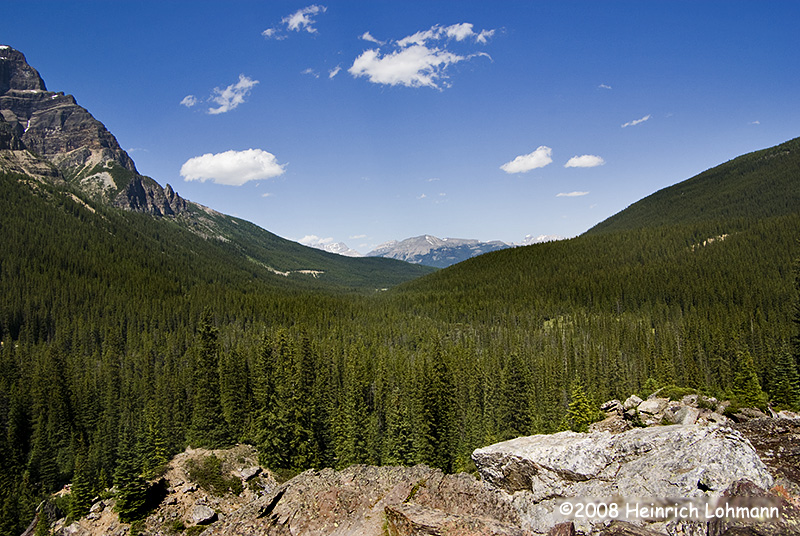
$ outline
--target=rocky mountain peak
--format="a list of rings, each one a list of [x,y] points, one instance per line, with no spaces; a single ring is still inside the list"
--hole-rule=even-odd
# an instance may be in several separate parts
[[[21,52],[6,45],[0,45],[0,94],[4,94],[10,90],[25,91],[46,91],[45,83],[37,71],[27,63],[25,56]]]
[[[90,196],[126,210],[149,213],[157,216],[178,214],[188,209],[188,202],[177,195],[172,188],[164,189],[155,181],[138,173],[134,162],[111,133],[70,95],[48,91],[38,72],[28,64],[23,53],[3,44],[0,48],[0,151],[6,152],[0,170],[21,173],[49,181],[68,181]]]

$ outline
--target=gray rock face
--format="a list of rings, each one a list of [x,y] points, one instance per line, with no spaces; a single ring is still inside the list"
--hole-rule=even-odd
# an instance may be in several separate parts
[[[174,215],[187,211],[189,205],[169,187],[165,189],[153,180],[142,176],[137,172],[134,162],[104,125],[78,104],[72,96],[48,91],[38,72],[28,64],[22,53],[7,46],[0,46],[0,151],[8,152],[0,162],[0,171],[23,173],[55,182],[65,178],[92,195],[123,209],[148,213],[159,216]]]
[[[0,45],[0,94],[4,93],[11,89],[23,91],[46,91],[45,84],[37,71],[28,64],[24,55],[11,47]]]
[[[746,479],[763,488],[772,486],[772,478],[750,443],[739,433],[729,428],[717,426],[684,426],[676,425],[634,429],[618,434],[603,432],[583,434],[571,432],[519,438],[476,450],[472,457],[484,479],[513,495],[513,502],[523,520],[523,527],[543,534],[560,520],[555,515],[557,499],[570,497],[599,498],[617,496],[635,498],[701,497],[711,492],[721,493],[737,480]]]

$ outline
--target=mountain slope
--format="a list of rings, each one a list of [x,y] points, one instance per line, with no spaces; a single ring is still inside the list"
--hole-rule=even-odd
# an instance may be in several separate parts
[[[797,231],[800,221],[800,140],[793,140],[779,146],[740,157],[640,201],[578,238],[488,253],[397,288],[399,303],[446,321],[499,321],[511,315],[515,322],[538,323],[571,312],[654,314],[684,315],[689,311],[707,318],[728,314],[727,322],[736,323],[754,314],[772,316],[776,322],[771,327],[788,334],[794,295],[792,267],[799,254]]]
[[[182,236],[190,233],[207,241],[206,247],[199,250],[228,258],[235,264],[244,259],[264,273],[276,275],[306,288],[347,288],[365,290],[383,289],[429,272],[426,268],[380,259],[346,259],[283,239],[248,222],[222,214],[182,198],[169,185],[163,187],[151,178],[139,174],[133,161],[109,131],[86,110],[78,105],[72,96],[48,91],[39,73],[28,64],[23,54],[6,45],[0,48],[0,172],[36,178],[40,187],[47,185],[48,198],[71,197],[94,211],[103,206],[150,215],[160,225],[181,228],[171,230],[176,243],[164,245],[164,249],[178,251],[180,242],[192,243],[193,237]]]
[[[759,218],[789,214],[800,210],[800,137],[779,145],[744,155],[706,171],[694,177],[654,193],[590,229],[587,234],[717,220],[728,220],[740,218]]]

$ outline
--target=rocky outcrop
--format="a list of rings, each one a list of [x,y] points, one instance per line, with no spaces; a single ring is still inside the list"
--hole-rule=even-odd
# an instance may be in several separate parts
[[[723,414],[730,402],[721,402],[714,398],[696,394],[685,395],[678,401],[659,395],[659,390],[644,400],[635,395],[628,397],[625,401],[611,400],[603,404],[600,408],[606,414],[606,419],[592,424],[589,429],[590,432],[597,431],[622,432],[637,426],[644,426],[678,424],[685,425],[717,423],[718,424],[729,424],[734,422]],[[733,417],[740,421],[765,416],[760,411],[752,409],[742,409]]]
[[[739,432],[718,425],[700,426],[674,425],[634,429],[622,433],[598,432],[583,434],[569,432],[519,438],[476,450],[472,457],[484,479],[511,495],[511,500],[521,517],[523,527],[543,534],[560,520],[557,511],[559,499],[572,497],[591,498],[629,497],[638,498],[702,497],[714,492],[721,493],[737,480],[747,479],[763,488],[771,488],[773,479],[750,443]],[[589,530],[590,526],[583,522],[577,527],[581,530]]]
[[[519,516],[498,491],[468,475],[445,475],[440,471],[421,465],[413,467],[380,467],[357,465],[340,471],[329,469],[305,472],[211,527],[205,535],[344,535],[382,536],[386,533],[397,535],[426,534],[459,534],[464,536],[486,534],[525,536],[529,533],[519,528]]]
[[[177,195],[171,187],[163,188],[155,181],[139,174],[133,161],[111,133],[70,95],[48,91],[38,72],[28,64],[22,53],[8,46],[0,46],[0,171],[26,174],[41,179],[55,181],[66,179],[87,194],[124,209],[161,216],[175,215],[188,211],[188,202]]]
[[[148,177],[136,176],[124,187],[114,199],[113,204],[120,208],[147,213],[158,216],[173,216],[185,212],[188,208],[188,202],[177,194],[168,183],[165,189]]]

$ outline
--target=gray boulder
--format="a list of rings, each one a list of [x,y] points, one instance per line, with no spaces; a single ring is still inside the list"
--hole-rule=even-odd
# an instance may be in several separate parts
[[[195,505],[192,509],[190,514],[189,521],[195,525],[202,525],[214,522],[217,518],[216,512],[210,507],[203,505]]]
[[[560,499],[573,497],[590,498],[669,498],[673,497],[694,498],[724,491],[737,479],[746,479],[767,490],[772,484],[772,478],[750,443],[739,433],[729,428],[717,426],[685,426],[676,425],[634,429],[618,434],[599,432],[583,434],[571,432],[518,438],[474,451],[472,457],[484,480],[512,495],[512,502],[519,513],[523,528],[542,534],[561,520],[555,512]],[[589,524],[576,522],[577,529],[585,531],[591,528]]]

